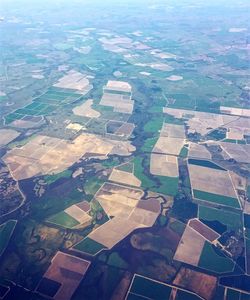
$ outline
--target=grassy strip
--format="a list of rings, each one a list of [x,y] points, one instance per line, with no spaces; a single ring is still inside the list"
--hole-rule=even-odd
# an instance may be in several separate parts
[[[57,174],[51,175],[47,175],[44,177],[44,181],[45,180],[47,184],[51,184],[57,181],[58,179],[63,178],[70,178],[72,174],[72,171],[68,170],[66,170],[62,172]]]
[[[197,190],[194,189],[193,192],[195,198],[198,199],[203,200],[214,203],[232,207],[235,208],[240,208],[240,203],[239,205],[238,199],[235,198],[222,195],[215,194],[203,191]]]
[[[193,159],[188,159],[188,163],[194,165],[210,168],[220,170],[226,171],[225,169],[216,164],[212,162],[207,160]]]

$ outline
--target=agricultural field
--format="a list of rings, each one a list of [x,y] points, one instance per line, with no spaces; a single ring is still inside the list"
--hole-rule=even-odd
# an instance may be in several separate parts
[[[27,105],[22,108],[16,110],[4,117],[6,125],[10,124],[15,127],[20,127],[22,128],[39,126],[41,123],[42,117],[53,114],[58,110],[64,106],[72,103],[82,97],[78,90],[72,90],[68,91],[68,89],[51,87],[47,92],[33,99],[32,103]]]
[[[226,298],[224,299],[229,300],[233,299],[232,300],[242,299],[249,300],[250,298],[250,294],[244,293],[241,292],[237,290],[231,289],[228,288],[226,291]]]
[[[146,298],[153,299],[172,299],[174,296],[174,299],[188,299],[203,299],[198,296],[194,294],[181,289],[175,288],[173,286],[165,284],[159,282],[136,274],[134,277],[128,292],[126,299],[142,299]]]
[[[73,205],[69,207],[63,211],[49,218],[47,221],[53,224],[61,226],[67,228],[72,228],[88,226],[91,222],[92,218],[89,214],[90,210],[90,205],[87,201],[83,201],[81,202]]]
[[[250,287],[250,147],[249,28],[249,1],[244,0],[132,1],[65,1],[21,1],[1,0],[0,13],[0,213],[0,300],[46,300],[146,300],[196,300],[249,300]]]
[[[137,228],[152,227],[160,213],[160,204],[158,200],[154,199],[150,199],[142,201],[143,191],[139,189],[131,188],[115,184],[105,183],[98,191],[95,196],[95,198],[109,217],[108,221],[92,231],[87,237],[88,241],[93,241],[104,246],[102,247],[110,249],[126,237]],[[76,247],[79,251],[79,247],[77,244]],[[86,243],[83,239],[83,245]]]
[[[193,194],[194,198],[200,200],[231,207],[240,209],[240,204],[234,187],[230,176],[229,172],[218,166],[211,163],[206,163],[206,167],[204,162],[202,163],[189,159],[188,163],[188,167],[192,189]]]
[[[52,260],[51,264],[48,269],[44,275],[37,288],[37,293],[51,297],[54,299],[63,300],[70,299],[82,279],[89,268],[90,262],[67,254],[61,252],[57,252],[55,256]],[[61,266],[63,266],[63,272]]]
[[[242,214],[238,212],[239,213],[224,210],[222,209],[217,209],[209,207],[201,206],[199,206],[198,217],[201,221],[207,222],[211,222],[211,226],[213,221],[214,222],[215,230],[216,231],[220,233],[220,227],[219,223],[227,227],[226,228],[226,229],[231,230],[240,230],[243,226],[242,218]],[[217,226],[217,231],[216,229]]]

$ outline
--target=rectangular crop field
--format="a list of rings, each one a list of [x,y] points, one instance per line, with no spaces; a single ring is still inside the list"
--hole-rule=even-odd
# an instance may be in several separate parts
[[[242,215],[239,211],[239,213],[227,211],[224,209],[218,209],[202,206],[200,204],[198,212],[198,216],[200,220],[208,221],[212,221],[210,222],[216,221],[221,223],[227,226],[228,230],[237,230],[242,229],[243,224],[242,223]]]

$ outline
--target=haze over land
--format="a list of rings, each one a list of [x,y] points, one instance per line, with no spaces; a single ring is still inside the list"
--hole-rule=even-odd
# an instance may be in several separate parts
[[[0,299],[9,300],[33,299],[78,300],[167,299],[176,300],[199,299],[214,300],[250,299],[250,122],[249,1],[141,1],[60,1],[2,0],[0,4],[0,215]]]

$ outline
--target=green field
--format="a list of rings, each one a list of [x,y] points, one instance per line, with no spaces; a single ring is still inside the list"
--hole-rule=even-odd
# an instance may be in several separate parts
[[[250,238],[250,215],[244,214],[244,223],[245,231],[245,235],[249,240]]]
[[[220,255],[215,251],[213,247],[210,243],[206,241],[202,251],[198,265],[201,268],[217,273],[221,274],[222,273],[232,272],[234,268],[234,262],[225,256],[224,256],[222,252]]]
[[[227,300],[250,300],[250,294],[243,293],[239,291],[228,288],[227,290],[226,299]]]
[[[5,223],[1,225],[0,226],[0,256],[1,256],[8,245],[10,239],[15,228],[17,221],[15,220],[10,220]]]
[[[188,163],[194,165],[196,165],[210,168],[215,169],[221,170],[225,171],[225,169],[216,164],[212,162],[207,160],[193,159],[188,159]]]
[[[231,197],[215,194],[203,191],[197,190],[193,190],[194,198],[201,200],[202,200],[217,204],[220,204],[224,206],[227,206],[240,209],[240,205],[238,199]]]
[[[174,99],[174,103],[168,104],[168,107],[172,108],[187,109],[195,109],[196,102],[195,99],[190,97],[189,95],[185,94],[168,94],[166,95],[168,99]]]
[[[127,162],[129,163],[126,163],[116,167],[116,169],[122,171],[130,173],[133,173],[133,168],[134,170],[133,163]]]
[[[141,157],[136,157],[134,160],[134,174],[140,181],[141,179],[142,187],[151,189],[155,184],[154,181],[149,178],[145,173],[144,175],[144,168],[142,164],[143,164],[143,158]]]
[[[80,224],[78,221],[68,214],[65,212],[63,211],[47,219],[47,221],[63,227],[68,228],[72,228]]]
[[[66,170],[62,172],[57,174],[52,175],[48,175],[44,176],[44,180],[45,180],[47,184],[51,184],[57,181],[58,179],[63,178],[70,178],[72,174],[72,171],[68,170]]]
[[[240,212],[238,213],[227,211],[223,209],[217,209],[199,205],[199,212],[198,217],[203,220],[210,221],[217,221],[227,226],[228,230],[237,230],[242,229],[243,224],[242,223],[242,215]]]
[[[175,221],[174,219],[174,221],[170,223],[169,227],[175,232],[179,235],[181,236],[183,233],[186,227],[186,225],[180,221],[176,219]]]
[[[164,118],[163,117],[159,117],[157,118],[156,118],[152,120],[148,121],[149,122],[145,124],[144,129],[145,132],[155,133],[161,130],[164,120]]]
[[[110,254],[107,261],[107,264],[114,267],[119,268],[126,269],[128,268],[128,264],[121,258],[118,252],[114,252]]]
[[[240,298],[241,294],[240,292],[235,290],[229,289],[227,289],[226,300],[238,300],[242,299]]]
[[[86,182],[85,182],[83,187],[85,192],[85,193],[89,195],[93,195],[97,192],[104,182],[105,181],[94,176],[93,176],[86,180]]]
[[[77,250],[91,255],[95,255],[100,251],[106,248],[105,246],[87,237],[80,242],[81,243],[76,244],[73,248]]]
[[[186,147],[184,145],[179,154],[180,157],[185,158],[189,155],[188,154],[189,149]]]
[[[155,176],[159,179],[160,183],[160,187],[154,188],[151,190],[153,191],[164,194],[172,196],[174,196],[176,195],[178,191],[178,187],[179,179],[178,177],[157,176]]]
[[[145,140],[143,145],[141,149],[144,152],[149,152],[151,153],[159,137],[157,136],[158,137],[150,138]]]
[[[66,104],[71,103],[76,100],[82,96],[81,94],[77,94],[74,90],[65,92],[65,90],[58,88],[55,90],[50,88],[47,92],[40,96],[34,98],[32,103],[27,105],[24,107],[16,110],[5,116],[5,120],[6,124],[8,124],[16,120],[21,119],[26,116],[37,116],[50,115],[59,108]]]
[[[170,286],[165,285],[159,282],[154,281],[150,279],[135,275],[132,285],[130,289],[130,295],[132,292],[132,298],[127,298],[130,299],[135,299],[137,298],[133,298],[134,294],[140,296],[145,297],[145,299],[154,299],[156,300],[169,299],[172,289],[172,287]]]
[[[175,300],[184,300],[182,299],[189,300],[195,300],[202,299],[194,294],[192,294],[188,292],[180,290],[178,290],[177,293]]]
[[[147,169],[149,174],[149,156],[145,157],[147,158],[137,157],[134,160],[134,174],[137,178],[141,180],[143,189],[144,188],[148,188],[152,191],[172,196],[176,195],[176,194],[178,190],[178,184],[179,178],[177,177],[173,177],[161,176],[151,175],[147,176],[144,172],[145,169]],[[154,178],[155,180],[152,179]]]

